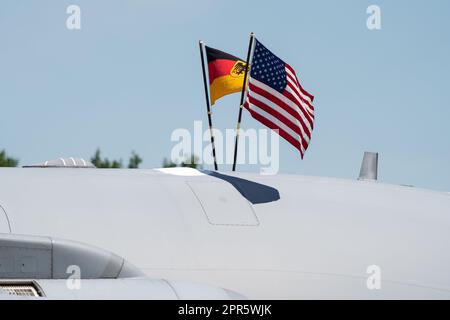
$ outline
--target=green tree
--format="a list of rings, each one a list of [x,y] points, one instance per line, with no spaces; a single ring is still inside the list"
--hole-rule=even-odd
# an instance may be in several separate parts
[[[100,149],[98,148],[95,153],[94,155],[91,159],[92,164],[93,164],[98,168],[122,168],[122,160],[113,160],[111,161],[107,158],[102,159]]]
[[[113,160],[111,164],[110,168],[114,168],[117,169],[122,168],[123,164],[122,166],[122,160],[116,161],[118,160]]]
[[[188,158],[183,161],[182,161],[180,166],[182,167],[186,167],[195,168],[201,169],[202,167],[199,163],[199,157],[195,155],[190,155]]]
[[[201,169],[202,167],[199,163],[200,158],[195,155],[191,155],[187,157],[179,164],[170,160],[166,158],[163,159],[162,166],[163,168],[180,167],[185,167],[196,168]]]
[[[128,168],[133,169],[137,169],[142,162],[143,161],[141,157],[136,153],[133,151],[132,150],[132,154],[129,160]]]
[[[162,163],[162,167],[165,168],[177,167],[177,164],[176,163],[171,161],[166,158],[164,158]]]
[[[19,161],[20,160],[7,156],[7,155],[4,149],[0,153],[0,167],[15,167],[18,165]]]

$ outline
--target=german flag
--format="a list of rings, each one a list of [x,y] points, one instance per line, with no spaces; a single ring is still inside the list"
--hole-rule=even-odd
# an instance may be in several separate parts
[[[232,55],[210,47],[206,46],[205,47],[208,65],[211,101],[211,105],[213,105],[217,99],[232,93],[241,92],[243,85],[246,63],[242,60]]]

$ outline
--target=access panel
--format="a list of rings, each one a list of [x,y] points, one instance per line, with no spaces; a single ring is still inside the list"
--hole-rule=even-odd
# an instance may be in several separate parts
[[[187,183],[199,202],[209,222],[214,225],[247,226],[258,226],[259,222],[250,202],[241,195],[230,183],[223,181],[188,181]]]

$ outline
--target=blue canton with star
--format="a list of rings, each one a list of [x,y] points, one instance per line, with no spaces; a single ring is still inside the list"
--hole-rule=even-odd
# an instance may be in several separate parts
[[[255,38],[256,43],[254,51],[253,56],[250,73],[251,77],[269,86],[273,89],[281,93],[283,92],[287,84],[285,65],[283,61],[276,56],[263,45]]]

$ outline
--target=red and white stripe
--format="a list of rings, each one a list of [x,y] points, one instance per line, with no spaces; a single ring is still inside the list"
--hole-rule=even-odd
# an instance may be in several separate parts
[[[285,90],[281,93],[275,90],[250,76],[246,99],[244,106],[251,114],[253,118],[275,131],[282,137],[298,149],[302,159],[309,144],[314,123],[314,108],[312,104],[314,97],[301,87],[294,70],[287,64],[285,64],[287,83]]]

